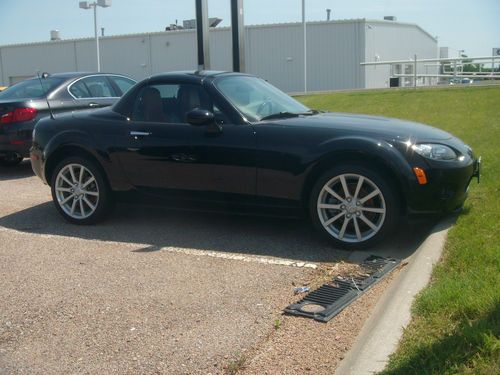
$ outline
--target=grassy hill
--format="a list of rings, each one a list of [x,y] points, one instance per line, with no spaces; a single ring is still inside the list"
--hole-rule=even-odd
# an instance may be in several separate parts
[[[482,179],[480,185],[472,184],[469,197],[455,225],[450,232],[442,259],[435,269],[430,285],[418,296],[413,306],[413,319],[404,334],[398,350],[393,356],[384,374],[500,374],[500,152],[500,87],[465,87],[458,88],[404,90],[388,90],[321,94],[297,97],[300,101],[312,108],[340,112],[350,112],[381,115],[423,122],[450,132],[462,139],[474,149],[475,153],[483,157]]]

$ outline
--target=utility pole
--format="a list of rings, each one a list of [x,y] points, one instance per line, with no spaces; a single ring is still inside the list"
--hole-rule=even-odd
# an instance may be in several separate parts
[[[245,72],[246,68],[245,63],[245,32],[244,23],[243,0],[231,0],[231,21],[232,43],[233,71],[238,72]]]
[[[208,9],[207,0],[196,0],[195,4],[196,12],[196,22],[197,44],[198,70],[210,70],[209,40],[209,30]]]
[[[307,37],[305,9],[305,0],[302,0],[302,16],[303,36],[303,50],[304,54],[303,58],[304,62],[304,92],[307,92]]]

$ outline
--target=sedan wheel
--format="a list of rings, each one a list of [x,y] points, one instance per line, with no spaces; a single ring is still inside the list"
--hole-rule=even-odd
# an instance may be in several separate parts
[[[398,211],[397,202],[392,191],[387,184],[381,177],[370,170],[360,166],[347,166],[333,170],[322,176],[314,188],[311,204],[311,213],[316,226],[337,245],[346,248],[362,248],[370,246],[385,236],[393,227]]]
[[[82,224],[88,224],[93,223],[102,218],[109,209],[110,203],[110,193],[101,171],[91,162],[85,159],[75,157],[67,159],[60,163],[54,173],[51,184],[53,199],[59,211],[65,219],[73,223]]]

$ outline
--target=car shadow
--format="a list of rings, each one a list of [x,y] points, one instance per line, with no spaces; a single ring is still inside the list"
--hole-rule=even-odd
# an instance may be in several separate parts
[[[455,223],[457,216],[456,214],[446,216],[431,218],[430,217],[417,219],[400,223],[394,235],[379,245],[372,249],[355,251],[350,254],[348,261],[354,263],[359,263],[366,259],[370,254],[376,254],[381,256],[395,258],[405,260],[414,254],[414,253],[431,234],[445,230],[451,227]]]
[[[34,175],[34,173],[31,167],[30,159],[26,159],[18,165],[13,167],[6,167],[0,166],[0,181],[12,180],[25,178],[30,177]]]
[[[305,262],[336,262],[340,260],[348,261],[352,252],[335,249],[326,241],[324,241],[306,220],[299,220],[279,218],[240,216],[226,214],[174,211],[157,207],[119,204],[114,213],[105,221],[96,225],[88,226],[73,225],[65,222],[55,209],[52,202],[46,202],[0,218],[0,226],[23,232],[65,236],[83,239],[120,242],[137,244],[139,248],[130,250],[139,255],[159,251],[167,247],[204,250],[284,258]],[[434,222],[416,224],[402,222],[395,234],[368,252],[402,258],[412,254],[425,239],[432,229]]]

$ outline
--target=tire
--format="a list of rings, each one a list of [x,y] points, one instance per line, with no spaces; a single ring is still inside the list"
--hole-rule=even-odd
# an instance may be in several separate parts
[[[84,225],[93,224],[103,220],[113,207],[113,199],[112,194],[104,174],[101,170],[94,162],[83,157],[76,156],[65,159],[58,164],[53,173],[51,179],[51,189],[53,201],[57,209],[64,219],[71,223]]]
[[[394,229],[399,217],[399,201],[398,196],[381,173],[367,166],[354,164],[346,164],[330,169],[318,178],[311,192],[309,203],[309,213],[315,227],[336,247],[352,250],[368,248],[380,241]]]
[[[12,167],[16,166],[22,162],[24,158],[20,155],[15,153],[13,154],[9,154],[6,156],[0,158],[0,166],[8,167]]]

